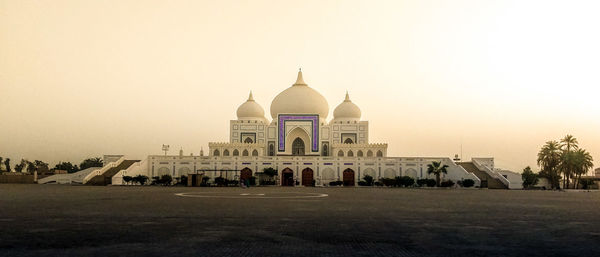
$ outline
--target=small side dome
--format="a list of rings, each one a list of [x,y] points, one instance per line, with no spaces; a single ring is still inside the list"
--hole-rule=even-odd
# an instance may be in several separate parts
[[[250,92],[248,100],[238,107],[237,112],[237,116],[239,120],[265,120],[264,115],[264,110],[258,103],[257,104],[253,98],[252,92]]]
[[[350,94],[346,93],[346,96],[344,101],[334,109],[334,120],[360,120],[361,116],[361,111],[359,107],[350,100],[349,95]]]

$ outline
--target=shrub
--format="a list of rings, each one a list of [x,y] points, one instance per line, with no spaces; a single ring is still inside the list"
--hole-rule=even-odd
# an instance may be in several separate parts
[[[122,178],[125,183],[128,184],[133,180],[133,177],[129,176],[123,176]]]
[[[359,181],[358,184],[360,186],[369,186],[367,182],[365,181]]]
[[[380,182],[378,181],[376,182],[374,182],[373,185],[375,186],[379,186],[379,187],[384,185]]]
[[[330,187],[331,186],[339,186],[343,185],[343,181],[341,181],[337,180],[339,181],[335,181],[329,182]]]
[[[200,186],[207,187],[205,186],[209,186],[208,182],[210,179],[210,177],[206,176],[202,176],[201,181],[201,182]]]
[[[277,175],[278,174],[277,170],[274,169],[270,167],[268,168],[264,168],[263,171],[264,174],[270,177],[273,177]]]
[[[428,187],[432,187],[436,186],[437,183],[435,179],[427,179],[426,184]]]
[[[260,185],[275,185],[276,183],[275,181],[271,180],[260,180]]]
[[[373,185],[374,179],[373,177],[369,175],[365,175],[363,178],[365,183],[366,183],[367,186],[369,186]]]
[[[538,174],[534,173],[533,172],[529,166],[523,170],[522,177],[522,184],[524,188],[527,188],[535,186],[539,181],[539,179]]]
[[[218,186],[226,186],[227,182],[226,184],[226,179],[222,177],[218,177],[214,179],[214,183]]]
[[[384,186],[392,187],[393,186],[397,186],[396,179],[386,178],[381,178],[380,181]]]
[[[416,182],[419,187],[422,187],[427,185],[427,180],[429,179],[418,179]]]
[[[138,184],[143,185],[150,179],[146,176],[142,175],[138,175],[132,178],[132,180],[133,183],[140,183]]]
[[[408,176],[404,176],[400,177],[396,177],[397,184],[398,186],[409,187],[414,185],[415,184],[415,180],[412,178]]]
[[[159,184],[161,184],[165,186],[171,185],[171,184],[173,180],[172,176],[167,174],[166,175],[162,175],[159,180]]]
[[[188,181],[188,177],[184,175],[181,175],[181,176],[178,183],[176,184],[185,185],[183,186],[187,185]]]
[[[456,184],[451,180],[449,180],[441,182],[440,186],[443,187],[451,187]]]
[[[474,186],[475,182],[474,180],[470,179],[466,179],[462,181],[462,186],[467,188],[472,187]]]
[[[590,179],[586,179],[588,178],[584,179],[580,179],[580,182],[579,182],[581,185],[582,189],[588,189],[592,188],[590,186],[594,185],[594,180]]]

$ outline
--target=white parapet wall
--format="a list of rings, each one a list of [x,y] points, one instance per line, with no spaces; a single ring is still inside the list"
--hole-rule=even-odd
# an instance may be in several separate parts
[[[142,175],[150,177],[148,173],[148,159],[144,159],[143,161],[137,162],[133,164],[126,169],[120,171],[112,177],[112,185],[125,185],[123,178],[125,176],[129,176],[134,177],[138,175]]]

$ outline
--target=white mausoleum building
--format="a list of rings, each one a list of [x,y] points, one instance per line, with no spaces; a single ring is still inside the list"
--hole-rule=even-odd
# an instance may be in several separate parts
[[[449,166],[448,171],[442,178],[455,181],[470,179],[475,181],[476,186],[483,185],[489,179],[498,180],[510,189],[510,182],[497,173],[493,173],[494,168],[489,166],[493,159],[473,159],[471,163],[482,172],[487,173],[489,177],[483,178],[447,157],[396,157],[388,156],[387,143],[373,143],[369,141],[369,122],[361,119],[361,110],[351,99],[348,92],[334,110],[332,119],[328,119],[329,107],[328,101],[318,92],[305,82],[301,70],[294,84],[277,95],[272,101],[270,111],[271,120],[267,119],[261,105],[254,100],[251,92],[248,99],[237,108],[237,120],[230,120],[229,142],[209,142],[207,155],[201,151],[200,155],[184,155],[182,150],[179,155],[153,155],[122,170],[112,177],[112,184],[122,184],[122,177],[141,174],[151,177],[169,174],[176,178],[183,175],[202,174],[213,179],[220,176],[230,179],[248,178],[268,167],[277,170],[276,184],[284,186],[301,185],[327,185],[333,181],[343,181],[344,185],[353,186],[366,175],[377,178],[393,178],[397,176],[409,176],[415,179],[435,177],[427,174],[427,165],[437,160]],[[113,159],[112,165],[118,166],[125,158]]]

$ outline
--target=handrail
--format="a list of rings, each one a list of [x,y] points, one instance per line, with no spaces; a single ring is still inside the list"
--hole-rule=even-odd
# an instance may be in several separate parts
[[[93,177],[102,175],[103,174],[110,169],[116,167],[122,163],[125,159],[126,158],[122,157],[117,160],[118,161],[112,162],[111,162],[100,169],[92,172],[86,176],[83,180],[83,184],[85,184],[90,181]]]
[[[483,171],[491,177],[499,180],[508,188],[510,188],[510,181],[506,178],[498,173],[493,171],[486,166],[481,164],[475,159],[473,159],[472,162],[479,170]]]
[[[144,160],[136,162],[131,165],[126,169],[121,170],[115,174],[112,178],[112,185],[117,185],[122,184],[123,180],[122,182],[123,177],[125,174],[129,174],[131,171],[132,173],[136,170],[134,169],[139,169],[141,166],[146,165],[147,165],[148,159],[144,159]],[[120,178],[120,182],[119,180]]]

